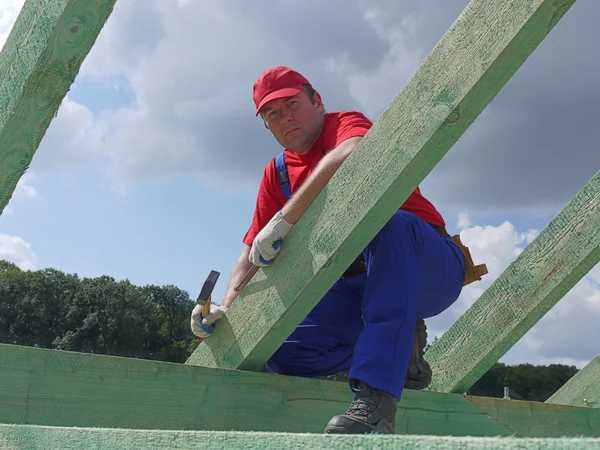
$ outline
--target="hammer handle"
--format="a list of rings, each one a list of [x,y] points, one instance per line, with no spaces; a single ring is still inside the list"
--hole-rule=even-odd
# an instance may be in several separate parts
[[[257,272],[261,266],[253,265],[250,270],[246,273],[238,285],[234,288],[235,292],[240,292],[241,288],[247,284]]]
[[[210,294],[206,301],[202,307],[202,318],[203,318],[207,317],[210,312],[211,298]]]

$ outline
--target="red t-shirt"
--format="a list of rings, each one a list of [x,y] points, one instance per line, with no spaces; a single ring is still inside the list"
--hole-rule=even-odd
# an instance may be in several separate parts
[[[301,155],[284,149],[291,191],[293,194],[307,178],[325,154],[339,145],[346,139],[357,136],[364,136],[371,127],[373,123],[360,112],[343,112],[327,113],[325,117],[323,131],[308,153]],[[275,158],[273,158],[264,170],[259,188],[253,220],[243,239],[244,244],[251,245],[255,237],[268,222],[284,205],[286,201],[277,180],[275,165]],[[399,208],[413,213],[427,222],[437,225],[446,226],[443,218],[433,205],[421,194],[419,186]]]

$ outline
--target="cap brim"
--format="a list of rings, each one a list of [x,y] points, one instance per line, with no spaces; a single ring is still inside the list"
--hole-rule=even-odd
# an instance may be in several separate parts
[[[268,95],[261,101],[256,110],[256,117],[265,104],[271,101],[276,99],[289,97],[293,97],[299,94],[302,90],[302,86],[297,87],[290,87],[282,89],[275,91]]]

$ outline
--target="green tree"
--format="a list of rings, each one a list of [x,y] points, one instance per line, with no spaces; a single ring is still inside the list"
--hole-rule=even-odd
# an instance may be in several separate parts
[[[194,305],[187,292],[172,285],[164,286],[149,285],[141,287],[134,285],[127,280],[117,282],[114,278],[107,276],[80,279],[76,274],[66,274],[58,270],[23,271],[10,262],[0,260],[0,342],[40,347],[183,363],[200,342],[189,330],[189,314]],[[468,391],[471,395],[503,397],[505,385],[510,387],[510,398],[543,402],[577,373],[576,367],[563,365],[535,366],[528,364],[511,366],[496,362]],[[345,382],[348,374],[344,372],[326,378]],[[435,335],[433,342],[426,347],[426,351],[439,340]]]
[[[0,261],[0,342],[72,351],[85,352],[177,362],[184,362],[200,342],[189,330],[189,315],[194,304],[186,292],[174,286],[135,286],[127,280],[117,282],[114,278],[106,276],[80,279],[77,275],[70,275],[54,269],[47,269],[36,271],[23,271],[10,262]]]
[[[0,300],[0,338],[0,342],[15,344],[20,343],[24,345],[32,345],[25,343],[26,339],[21,339],[22,335],[28,333],[27,329],[30,322],[30,318],[24,310],[24,306],[27,302],[27,298],[29,294],[29,289],[28,280],[26,272],[22,271],[15,265],[6,261],[0,261]]]
[[[521,364],[513,366],[508,366],[502,363],[496,363],[468,390],[468,394],[500,398],[504,396],[504,386],[509,387],[509,395],[511,399],[544,402],[573,376],[577,373],[578,369],[574,366],[561,365],[557,364],[535,366],[531,364]]]
[[[113,277],[103,276],[95,278],[86,278],[81,281],[80,288],[70,304],[66,316],[66,328],[64,333],[56,338],[53,343],[57,349],[131,357],[144,358],[147,350],[145,346],[151,333],[152,304],[143,296],[142,291],[127,280],[116,282]]]
[[[152,303],[152,341],[147,344],[152,353],[147,356],[165,361],[178,362],[184,362],[200,341],[191,333],[189,323],[189,315],[194,305],[190,298],[188,293],[172,285],[162,286],[148,285],[143,288],[143,295]]]
[[[66,309],[78,293],[80,286],[80,279],[75,275],[69,275],[54,269],[46,269],[38,271],[27,272],[28,286],[28,294],[25,299],[24,305],[29,317],[28,336],[28,345],[32,345],[47,348],[51,347],[55,337],[63,333],[66,325],[65,320]]]

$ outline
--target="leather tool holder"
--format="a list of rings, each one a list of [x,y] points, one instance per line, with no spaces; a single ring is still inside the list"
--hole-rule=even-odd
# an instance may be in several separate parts
[[[451,237],[452,239],[461,250],[463,255],[464,259],[465,278],[463,286],[465,286],[475,281],[481,280],[482,276],[488,273],[487,268],[485,264],[475,265],[472,258],[468,247],[464,246],[460,239],[460,235],[456,235]]]

